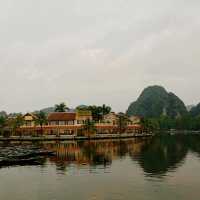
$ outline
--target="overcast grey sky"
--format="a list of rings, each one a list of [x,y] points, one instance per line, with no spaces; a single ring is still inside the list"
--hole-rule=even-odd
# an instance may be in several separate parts
[[[72,107],[82,104],[101,104],[105,103],[112,106],[115,111],[125,111],[131,101],[135,101],[143,88],[147,86],[156,84],[163,85],[166,89],[175,93],[187,104],[192,104],[200,102],[199,80],[200,68],[200,12],[200,0],[0,0],[0,95],[0,110],[15,111],[30,111],[50,106],[63,101]]]

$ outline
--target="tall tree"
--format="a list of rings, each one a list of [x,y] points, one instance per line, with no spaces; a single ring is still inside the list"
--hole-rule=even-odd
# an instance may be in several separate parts
[[[102,106],[98,106],[92,105],[94,106],[89,106],[88,109],[89,110],[92,112],[93,119],[96,121],[99,121],[103,119],[103,116],[111,112],[111,107],[107,106],[104,104]]]
[[[111,107],[107,106],[104,104],[103,103],[102,110],[102,115],[105,115],[110,113],[111,111]]]
[[[35,123],[40,126],[40,131],[43,136],[43,126],[47,124],[47,117],[45,113],[41,111],[37,114],[36,113]]]
[[[62,103],[58,104],[55,105],[55,112],[65,112],[66,110],[70,110],[69,109],[63,101]]]

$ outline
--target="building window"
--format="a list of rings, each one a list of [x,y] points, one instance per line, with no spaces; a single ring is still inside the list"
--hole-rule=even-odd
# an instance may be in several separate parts
[[[32,122],[30,121],[26,121],[26,126],[32,126]]]
[[[74,123],[74,121],[68,121],[67,125],[68,124],[69,125],[73,125]]]
[[[51,120],[50,125],[57,125],[56,121],[52,121]]]
[[[65,121],[59,121],[59,125],[65,125]]]

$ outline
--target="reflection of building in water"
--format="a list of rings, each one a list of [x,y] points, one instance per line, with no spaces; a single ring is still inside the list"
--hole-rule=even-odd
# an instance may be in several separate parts
[[[131,140],[115,140],[93,141],[74,142],[58,143],[50,143],[44,144],[45,148],[52,150],[56,152],[56,156],[51,158],[51,161],[56,163],[60,163],[62,162],[66,164],[64,165],[73,164],[80,165],[84,164],[89,165],[110,165],[112,162],[114,160],[127,155],[138,155],[141,151],[145,144],[146,144],[147,140],[141,139],[135,139]]]

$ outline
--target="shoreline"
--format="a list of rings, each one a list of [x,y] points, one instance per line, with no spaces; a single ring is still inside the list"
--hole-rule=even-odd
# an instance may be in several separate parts
[[[155,135],[153,134],[98,134],[98,135],[87,137],[89,136],[76,136],[72,135],[50,136],[38,136],[40,137],[25,136],[19,137],[21,136],[11,136],[7,138],[3,137],[0,137],[0,141],[66,141],[71,141],[88,140],[92,140],[109,139],[116,139],[133,138],[138,138],[151,137]]]

